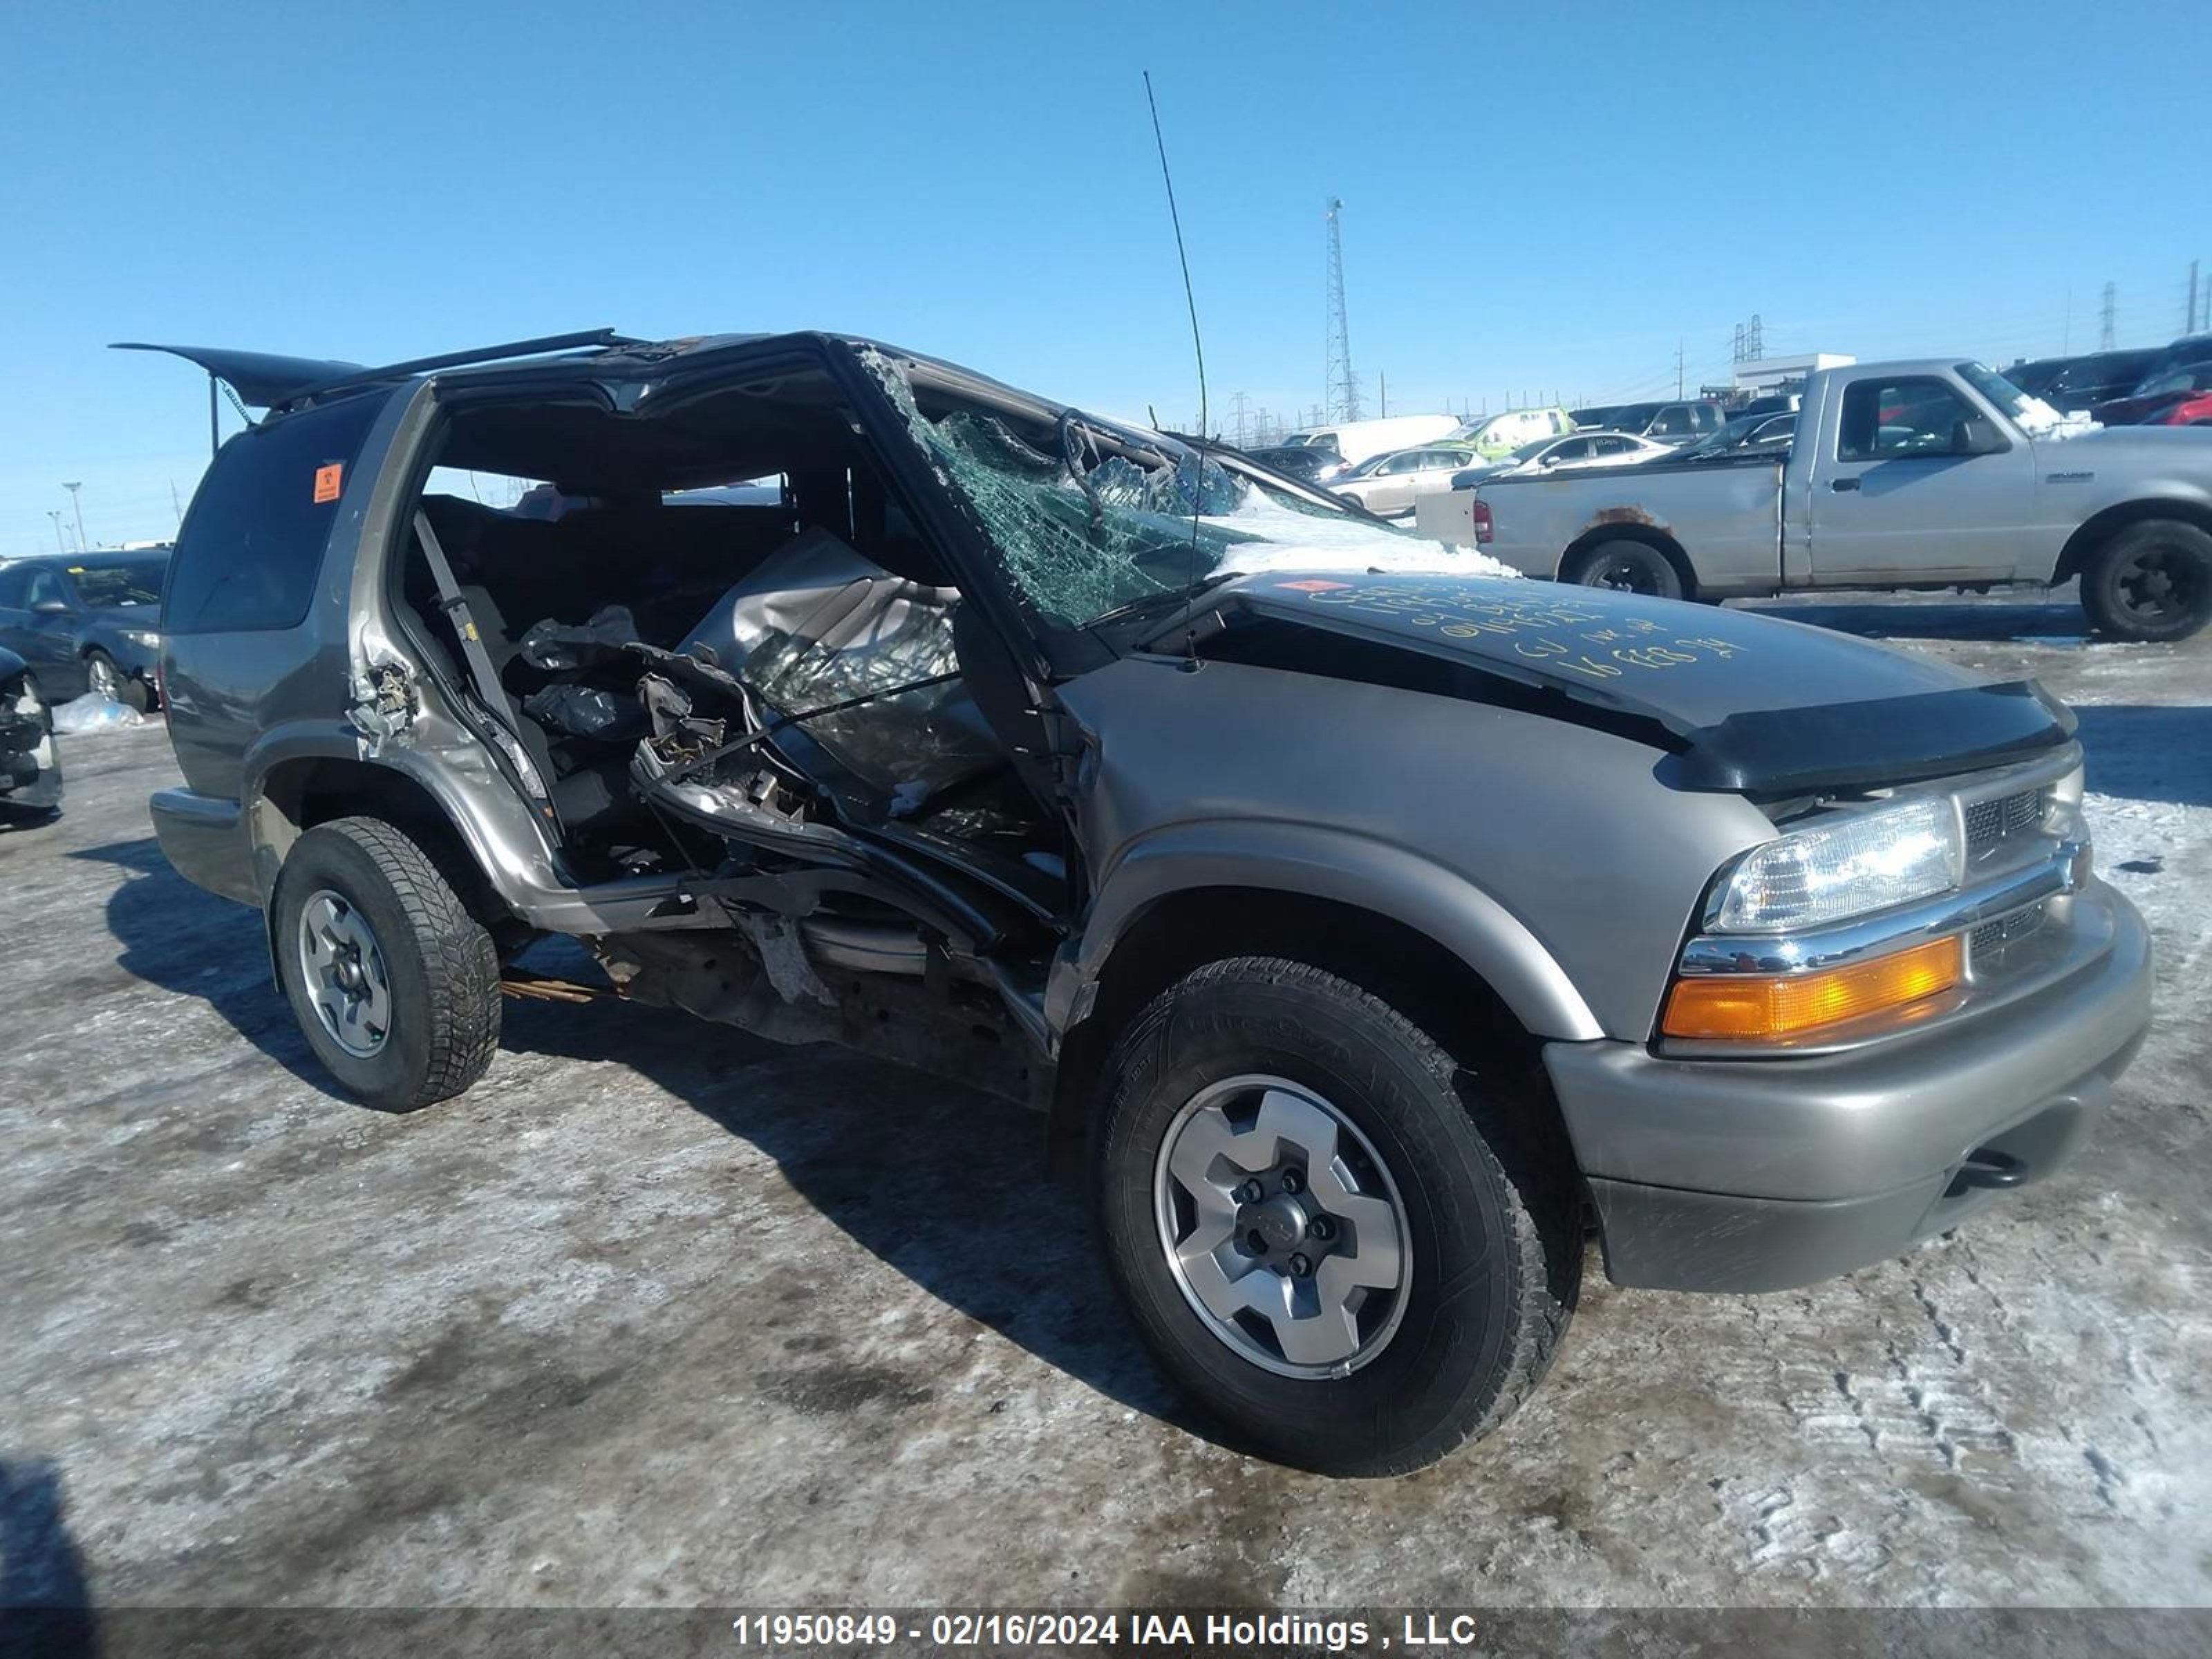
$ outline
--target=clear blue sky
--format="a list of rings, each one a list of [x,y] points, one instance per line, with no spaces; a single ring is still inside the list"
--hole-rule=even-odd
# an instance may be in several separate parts
[[[878,334],[1100,409],[1188,422],[1197,405],[1185,320],[1139,71],[1153,70],[1188,237],[1218,421],[1236,391],[1279,412],[1318,402],[1324,373],[1323,198],[1343,197],[1352,350],[1370,398],[1382,374],[1398,411],[1553,392],[1593,398],[1671,391],[1679,337],[1690,383],[1725,375],[1735,324],[1760,313],[1769,350],[1969,351],[1998,362],[2095,344],[2102,283],[2115,282],[2122,343],[2162,341],[2179,331],[2188,260],[2212,258],[2204,69],[2212,60],[2212,3],[1648,4],[1263,5],[699,4],[58,3],[0,6],[0,291],[9,393],[0,403],[0,553],[50,545],[63,479],[78,479],[95,543],[172,532],[169,484],[188,498],[205,456],[204,382],[180,363],[102,349],[117,338],[223,343],[374,361],[599,324],[653,335],[818,325]]]

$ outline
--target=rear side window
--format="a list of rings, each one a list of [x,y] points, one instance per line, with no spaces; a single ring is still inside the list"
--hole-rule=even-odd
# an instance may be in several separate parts
[[[222,449],[195,495],[173,555],[163,616],[163,632],[172,635],[276,630],[296,626],[305,616],[328,540],[345,495],[367,484],[354,471],[368,429],[386,401],[383,396],[366,396],[285,417],[239,434]]]

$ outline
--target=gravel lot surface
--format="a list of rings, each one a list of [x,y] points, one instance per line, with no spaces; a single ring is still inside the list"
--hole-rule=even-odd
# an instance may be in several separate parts
[[[1156,1381],[1107,1295],[1077,1191],[1042,1177],[1033,1119],[940,1082],[826,1048],[786,1048],[648,1009],[508,1003],[505,1049],[470,1096],[407,1118],[378,1115],[329,1093],[266,975],[257,918],[184,884],[159,855],[143,803],[175,773],[160,727],[69,742],[67,811],[54,825],[0,834],[0,957],[8,1032],[0,1124],[0,1573],[15,1600],[77,1586],[100,1604],[1030,1604],[2112,1605],[2212,1603],[2212,1291],[2205,988],[2212,965],[2212,635],[2177,647],[2088,645],[2068,605],[1954,599],[1765,606],[2047,684],[2081,708],[2100,863],[2154,921],[2161,972],[2160,1024],[2087,1153],[2070,1170],[1899,1261],[1803,1293],[1713,1299],[1612,1290],[1595,1274],[1549,1383],[1499,1436],[1410,1480],[1335,1484],[1250,1461],[1209,1442]]]

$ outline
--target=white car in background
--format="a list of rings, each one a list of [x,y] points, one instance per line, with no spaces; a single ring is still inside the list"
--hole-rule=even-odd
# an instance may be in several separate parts
[[[1577,433],[1563,437],[1541,439],[1524,445],[1501,459],[1482,463],[1453,476],[1449,487],[1456,488],[1504,476],[1640,463],[1680,453],[1675,447],[1628,434],[1600,431]]]
[[[1381,455],[1452,438],[1461,423],[1449,415],[1382,416],[1292,432],[1282,441],[1282,447],[1317,447],[1334,451],[1346,463],[1356,465]]]
[[[1356,501],[1380,517],[1395,517],[1413,514],[1417,495],[1449,489],[1454,476],[1480,462],[1480,454],[1469,445],[1425,445],[1376,456],[1352,469],[1351,475],[1330,487],[1337,495]]]

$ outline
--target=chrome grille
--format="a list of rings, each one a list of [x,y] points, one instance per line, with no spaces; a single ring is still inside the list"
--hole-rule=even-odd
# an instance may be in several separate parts
[[[2045,905],[2039,902],[1976,927],[1968,939],[1972,957],[1978,963],[1983,958],[2002,951],[2007,946],[2034,933],[2045,921]]]
[[[2016,836],[2032,832],[2039,825],[2045,815],[2048,790],[2037,788],[1972,802],[1965,809],[1965,824],[1969,857],[1975,857]]]

